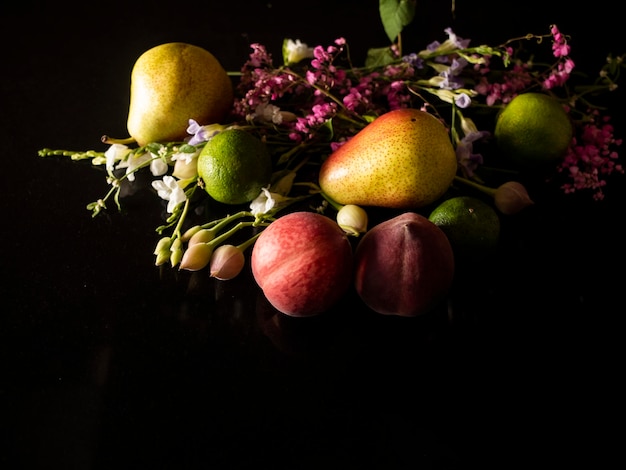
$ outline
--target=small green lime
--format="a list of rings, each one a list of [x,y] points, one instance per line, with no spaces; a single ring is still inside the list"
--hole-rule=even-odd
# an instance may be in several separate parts
[[[529,92],[518,95],[512,99],[500,113],[497,118],[494,134],[498,148],[502,152],[502,157],[523,168],[532,167],[552,163],[563,157],[572,140],[573,130],[571,119],[561,104],[554,98],[546,94]]]
[[[270,183],[272,172],[272,164],[270,155],[266,146],[260,139],[241,129],[228,129],[217,134],[206,143],[198,158],[197,167],[199,176],[203,182],[205,191],[215,200],[222,203],[235,205],[250,202],[259,195],[263,187]]]
[[[500,231],[500,219],[494,208],[482,200],[469,196],[457,196],[444,201],[433,210],[429,216],[429,220],[437,225],[447,236],[457,256],[468,257],[480,257],[494,249],[499,239]]]

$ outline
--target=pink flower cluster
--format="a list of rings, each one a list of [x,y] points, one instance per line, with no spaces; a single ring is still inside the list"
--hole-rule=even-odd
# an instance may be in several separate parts
[[[558,168],[558,172],[564,172],[571,181],[566,183],[561,186],[565,193],[573,193],[578,190],[589,189],[593,191],[593,198],[598,201],[604,198],[603,188],[607,183],[606,178],[614,172],[624,174],[624,167],[617,162],[618,155],[614,148],[622,144],[622,139],[615,139],[613,126],[609,122],[610,118],[606,116],[601,119],[601,123],[597,123],[595,119],[584,125],[579,136],[575,137],[564,159]],[[591,114],[596,118],[600,118],[598,111],[594,110]]]
[[[297,143],[315,138],[319,128],[336,117],[338,122],[345,118],[344,125],[354,120],[364,126],[363,115],[375,116],[394,109],[410,106],[410,94],[405,82],[415,75],[411,63],[405,62],[386,67],[383,71],[361,72],[357,69],[339,67],[334,63],[339,60],[345,48],[345,39],[339,38],[329,47],[316,46],[308,68],[301,75],[297,69],[277,68],[273,66],[271,54],[261,44],[253,44],[249,60],[244,64],[238,90],[242,98],[235,102],[234,111],[235,117],[247,119],[254,114],[257,107],[270,104],[280,107],[281,111],[296,114],[296,119],[283,122],[290,139]],[[356,129],[349,125],[343,131],[334,121],[334,141],[355,134]]]
[[[528,88],[532,83],[532,79],[529,70],[530,65],[525,63],[516,63],[511,70],[502,74],[502,81],[490,83],[486,76],[491,70],[489,67],[489,58],[486,58],[486,66],[480,67],[479,71],[483,75],[474,89],[480,94],[486,96],[486,105],[491,106],[499,104],[505,104],[511,101],[518,94]]]
[[[511,70],[506,70],[499,74],[491,74],[490,62],[491,58],[487,56],[484,64],[477,64],[475,68],[482,75],[474,89],[480,94],[486,96],[486,103],[490,106],[507,103],[518,94],[527,90],[534,84],[538,82],[544,91],[563,86],[568,80],[575,66],[574,62],[569,56],[570,48],[565,36],[561,33],[556,25],[552,25],[551,32],[553,40],[552,47],[552,54],[558,61],[546,71],[537,75],[533,70],[532,58],[525,61],[518,59],[514,64]],[[507,56],[512,57],[514,52],[511,47],[506,47]],[[493,77],[497,78],[501,77],[499,81],[490,82]]]
[[[350,62],[345,39],[339,38],[329,47],[313,47],[313,57],[303,62],[275,67],[271,56],[263,45],[251,44],[252,52],[242,68],[232,117],[237,121],[244,120],[255,128],[264,137],[281,140],[287,145],[322,141],[332,151],[354,135],[372,119],[394,109],[413,107],[430,111],[443,120],[442,111],[446,106],[453,116],[471,112],[472,106],[491,107],[497,111],[518,95],[533,90],[540,90],[567,101],[567,108],[571,115],[575,111],[576,97],[571,95],[568,82],[575,66],[566,37],[553,25],[548,36],[532,36],[541,39],[551,36],[552,42],[548,63],[540,66],[534,63],[535,55],[523,57],[524,48],[514,49],[509,43],[495,48],[469,48],[469,40],[461,40],[448,28],[449,39],[443,43],[433,42],[423,51],[402,56],[397,44],[389,48],[389,62],[374,67],[356,68]],[[567,154],[556,170],[572,180],[560,186],[566,194],[585,189],[592,189],[594,200],[602,199],[607,176],[615,172],[624,173],[615,149],[622,141],[615,139],[607,116],[599,126],[597,113],[586,110],[581,121],[576,121],[575,137]],[[490,132],[455,124],[454,118],[448,123],[457,152],[459,171],[470,178],[482,163],[482,156],[473,150],[473,143],[488,136]],[[503,60],[500,68],[494,66],[498,58]],[[472,122],[461,117],[461,123]]]

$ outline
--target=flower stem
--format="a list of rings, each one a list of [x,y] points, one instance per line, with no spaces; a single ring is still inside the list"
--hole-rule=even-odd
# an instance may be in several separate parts
[[[263,232],[259,232],[246,241],[236,247],[242,251],[245,251],[248,247],[252,245],[261,234]],[[266,226],[270,224],[268,223],[266,224],[261,224]]]
[[[183,209],[181,215],[180,215],[176,226],[173,232],[173,237],[180,238],[182,234],[181,235],[181,231],[182,225],[185,219],[189,209],[190,203],[190,198],[186,198]]]
[[[331,198],[322,191],[320,191],[320,193],[325,200],[336,210],[338,211],[345,206],[342,206],[344,205],[338,203]]]
[[[211,228],[211,231],[217,233],[233,221],[240,218],[253,215],[249,212],[245,211],[241,211],[234,214],[225,217]]]
[[[236,232],[245,227],[258,226],[266,226],[270,223],[262,223],[260,224],[256,222],[239,222],[233,227],[219,236],[207,243],[210,247],[215,247],[219,245],[236,233]]]
[[[55,150],[46,148],[38,151],[38,155],[41,157],[56,156],[66,156],[71,157],[72,160],[80,160],[98,157],[104,157],[104,152],[100,152],[92,150],[84,151],[57,150]]]
[[[464,178],[458,176],[454,176],[455,181],[460,182],[481,191],[486,194],[491,196],[495,196],[496,189],[492,188],[486,186]]]

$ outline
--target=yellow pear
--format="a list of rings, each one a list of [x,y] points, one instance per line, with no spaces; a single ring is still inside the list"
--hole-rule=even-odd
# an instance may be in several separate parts
[[[417,109],[397,109],[384,114],[374,120],[329,156],[322,164],[319,175],[319,184],[323,192],[338,203],[399,209],[417,208],[425,206],[439,199],[446,191],[452,182],[457,170],[456,154],[445,125],[431,114]]]
[[[180,42],[173,42],[159,45],[144,52],[135,62],[131,75],[130,103],[127,124],[129,135],[141,146],[154,142],[182,141],[186,136],[190,118],[202,125],[218,123],[225,119],[233,106],[233,86],[230,78],[218,60],[209,51],[197,46]]]

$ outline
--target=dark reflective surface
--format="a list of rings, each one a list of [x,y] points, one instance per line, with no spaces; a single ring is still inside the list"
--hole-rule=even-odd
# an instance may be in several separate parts
[[[124,210],[92,219],[85,206],[108,191],[103,172],[86,162],[36,157],[43,147],[74,150],[101,149],[100,135],[125,136],[129,70],[139,54],[157,43],[178,39],[207,47],[232,71],[246,60],[251,42],[264,43],[278,58],[283,37],[299,38],[310,45],[329,44],[340,35],[347,38],[355,61],[361,62],[368,47],[388,44],[379,22],[376,2],[309,2],[296,8],[290,1],[215,6],[211,3],[144,8],[98,4],[90,17],[29,1],[2,15],[3,62],[2,85],[2,224],[1,239],[2,299],[0,398],[3,434],[0,461],[5,468],[313,468],[374,466],[378,468],[511,468],[514,463],[540,461],[560,468],[566,461],[603,461],[620,442],[602,422],[620,417],[615,398],[621,395],[620,367],[624,276],[623,179],[616,179],[602,204],[583,198],[552,198],[538,190],[536,207],[503,222],[503,241],[493,260],[460,269],[449,301],[427,317],[411,319],[381,317],[367,310],[352,291],[330,312],[315,318],[297,320],[276,313],[260,294],[248,270],[231,282],[214,281],[204,272],[194,274],[153,267],[153,251],[164,206],[142,182],[123,200]],[[552,14],[534,4],[519,6],[518,17],[493,24],[490,3],[480,8],[457,1],[457,20],[452,20],[447,2],[425,2],[407,43],[416,49],[441,36],[449,25],[461,36],[489,43],[529,32],[545,32],[551,22],[574,35],[573,50],[587,51],[580,64],[612,51],[621,54],[614,18],[592,11],[584,26],[560,4]]]

